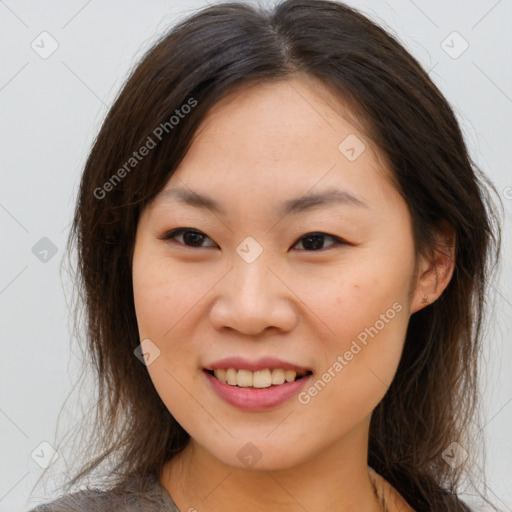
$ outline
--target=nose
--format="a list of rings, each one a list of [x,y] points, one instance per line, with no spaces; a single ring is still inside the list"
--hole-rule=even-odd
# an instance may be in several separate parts
[[[286,276],[282,273],[268,265],[261,255],[256,261],[248,263],[241,258],[236,257],[232,268],[216,287],[217,295],[210,311],[210,321],[214,327],[221,330],[227,328],[235,330],[240,333],[253,336],[260,335],[266,330],[291,331],[297,323],[297,309],[293,292],[286,283]]]

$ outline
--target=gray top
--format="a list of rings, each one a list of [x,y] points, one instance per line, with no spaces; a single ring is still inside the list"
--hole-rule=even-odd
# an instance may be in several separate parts
[[[157,476],[152,474],[145,475],[133,475],[123,484],[108,491],[93,489],[81,490],[61,497],[51,502],[36,507],[28,512],[162,512],[180,512],[169,494],[159,481]]]

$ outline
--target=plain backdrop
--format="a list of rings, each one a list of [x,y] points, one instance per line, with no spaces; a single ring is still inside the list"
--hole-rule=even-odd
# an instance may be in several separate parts
[[[69,277],[60,270],[79,179],[88,150],[108,109],[128,72],[155,38],[179,19],[206,5],[205,1],[80,0],[48,1],[0,0],[1,65],[0,70],[0,224],[1,228],[0,303],[1,320],[0,395],[0,511],[22,512],[53,497],[51,484],[33,489],[55,442],[57,419],[77,378],[79,352],[73,347],[69,308],[65,297],[70,287]],[[505,206],[505,215],[502,270],[493,295],[493,318],[485,340],[486,361],[483,370],[487,373],[484,397],[486,416],[484,433],[487,444],[487,487],[490,498],[505,511],[512,511],[512,381],[511,246],[512,178],[510,152],[512,145],[512,3],[508,0],[451,1],[401,0],[353,0],[348,2],[390,29],[429,72],[430,76],[455,108],[474,159],[495,183]],[[76,411],[60,418],[59,435],[73,436],[82,419]],[[64,462],[62,454],[54,463]]]

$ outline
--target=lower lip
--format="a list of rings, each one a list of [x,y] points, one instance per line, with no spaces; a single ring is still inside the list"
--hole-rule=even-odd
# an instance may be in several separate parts
[[[224,401],[233,406],[243,410],[252,411],[263,411],[277,407],[281,405],[294,396],[298,394],[300,390],[309,380],[312,375],[312,373],[293,382],[272,386],[265,388],[248,388],[233,386],[222,382],[207,372],[203,371],[214,390]]]

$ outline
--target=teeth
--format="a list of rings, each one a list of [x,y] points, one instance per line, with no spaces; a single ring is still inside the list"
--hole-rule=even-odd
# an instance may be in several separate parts
[[[296,376],[296,372],[292,370],[286,370],[285,373],[285,378],[287,382],[292,382],[294,381]]]
[[[225,369],[219,369],[214,371],[214,373],[218,380],[219,380],[224,383],[228,382],[227,381],[226,373],[227,373]],[[236,378],[236,373],[235,376]]]
[[[251,371],[242,369],[238,371],[237,379],[237,383],[239,387],[249,387],[253,386],[253,374]]]
[[[238,370],[231,368],[227,369],[218,369],[214,370],[215,377],[222,382],[234,386],[244,387],[265,388],[275,385],[279,385],[288,382],[294,382],[297,376],[297,372],[293,370],[275,369],[266,369],[253,372],[245,369]]]
[[[272,372],[272,384],[275,385],[283,384],[285,381],[285,370],[279,369],[274,369]]]
[[[271,372],[268,368],[264,370],[256,371],[253,374],[253,387],[258,388],[264,388],[269,387],[272,383],[272,377]],[[239,373],[240,374],[241,370]]]
[[[226,382],[231,385],[237,385],[237,371],[234,369],[229,369],[227,370],[226,371]]]

